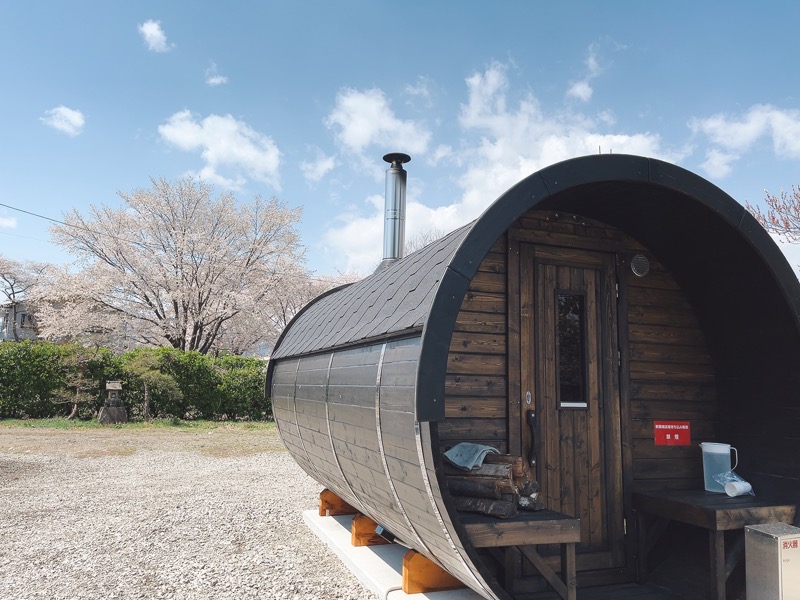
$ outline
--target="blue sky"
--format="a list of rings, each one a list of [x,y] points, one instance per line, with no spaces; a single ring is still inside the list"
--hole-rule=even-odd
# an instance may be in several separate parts
[[[129,2],[0,0],[0,52],[3,80],[0,96],[0,204],[57,219],[73,207],[82,212],[92,204],[120,205],[117,193],[149,186],[150,177],[196,175],[245,202],[255,195],[274,196],[304,211],[300,228],[310,268],[320,274],[357,270],[366,274],[381,260],[385,152],[410,153],[407,228],[409,237],[434,229],[445,232],[476,217],[509,186],[542,167],[573,156],[604,152],[641,154],[674,162],[709,179],[741,202],[761,203],[765,188],[774,193],[800,183],[800,81],[795,70],[799,55],[800,3],[794,2],[428,2],[415,1]],[[0,255],[60,263],[70,258],[49,243],[48,221],[0,205]]]

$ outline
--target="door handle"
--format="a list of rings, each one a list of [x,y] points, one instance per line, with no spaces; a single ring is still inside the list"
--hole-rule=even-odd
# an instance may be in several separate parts
[[[536,419],[534,410],[528,410],[526,416],[526,420],[530,430],[530,446],[528,456],[528,462],[531,467],[536,466]]]

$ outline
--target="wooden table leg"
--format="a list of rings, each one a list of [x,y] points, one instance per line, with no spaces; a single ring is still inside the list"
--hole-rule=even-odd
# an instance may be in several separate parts
[[[638,549],[637,574],[637,583],[642,584],[646,583],[647,573],[647,535],[645,514],[641,511],[636,511],[637,519],[637,545]]]
[[[562,571],[561,576],[566,586],[567,592],[566,600],[577,600],[576,571],[576,552],[574,543],[561,544],[561,555]]]
[[[563,600],[576,600],[576,576],[575,543],[564,543],[561,547],[561,572],[560,577],[538,553],[535,546],[518,546],[519,550],[533,565]]]
[[[725,550],[724,531],[709,531],[710,570],[710,582],[711,598],[714,600],[725,600],[726,596],[726,579]]]

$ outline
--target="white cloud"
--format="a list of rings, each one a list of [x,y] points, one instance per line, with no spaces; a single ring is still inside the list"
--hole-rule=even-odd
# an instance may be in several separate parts
[[[602,123],[607,126],[614,126],[616,123],[616,118],[612,111],[608,110],[604,110],[597,114],[598,120]]]
[[[406,225],[407,238],[435,229],[449,231],[477,217],[507,189],[529,175],[549,165],[570,158],[599,152],[630,153],[678,162],[689,154],[688,148],[666,149],[659,135],[648,132],[608,132],[614,125],[613,115],[601,111],[595,119],[562,107],[547,113],[532,92],[513,100],[506,65],[495,63],[465,79],[467,95],[459,114],[461,145],[457,148],[439,144],[432,152],[432,163],[451,161],[458,164],[458,174],[453,179],[460,188],[449,204],[430,208],[413,196],[410,184]],[[383,198],[371,195],[364,210],[355,210],[344,215],[325,232],[324,243],[331,256],[346,257],[345,269],[368,273],[380,261],[383,214]],[[351,146],[361,150],[374,138],[375,128],[364,125],[351,131],[360,131],[363,137],[354,137]],[[372,99],[374,104],[388,105],[381,93]],[[361,103],[368,99],[359,96]],[[413,189],[420,190],[418,183]]]
[[[567,96],[577,99],[583,102],[588,102],[591,98],[593,94],[593,90],[588,80],[582,80],[574,83],[570,86],[567,92]]]
[[[749,147],[769,130],[771,108],[766,106],[753,106],[743,118],[736,120],[720,113],[704,119],[691,119],[689,125],[693,131],[703,133],[710,138],[711,142],[727,149],[740,151]]]
[[[324,232],[322,242],[325,251],[329,256],[334,257],[339,269],[347,272],[354,271],[366,276],[380,263],[383,244],[383,214],[384,198],[379,195],[368,196],[366,203],[368,212],[366,216],[356,209],[338,216],[336,222]],[[341,265],[341,257],[345,257],[345,265]]]
[[[303,161],[300,165],[301,170],[305,179],[310,182],[315,183],[321,180],[325,175],[336,167],[337,163],[335,156],[330,156],[324,155],[321,151],[317,150],[315,159],[311,161]]]
[[[585,61],[588,73],[588,77],[594,78],[600,74],[602,70],[597,59],[598,48],[597,44],[591,44],[587,51],[587,57]]]
[[[82,131],[85,124],[85,118],[81,111],[72,109],[61,105],[45,112],[45,116],[39,119],[46,125],[64,133],[72,137],[79,135]]]
[[[593,44],[588,47],[585,63],[587,71],[584,78],[571,84],[566,93],[567,97],[573,98],[583,102],[588,102],[592,97],[594,91],[590,82],[601,74],[602,70],[597,58],[598,48],[598,44]]]
[[[713,147],[707,151],[707,161],[701,166],[709,175],[720,178],[730,174],[735,162],[762,140],[771,140],[775,157],[794,159],[800,158],[800,111],[782,109],[769,105],[758,105],[751,106],[744,114],[737,116],[730,116],[719,113],[706,118],[694,118],[689,121],[689,126],[695,134],[706,135]]]
[[[199,151],[206,165],[195,174],[207,181],[232,189],[242,186],[248,178],[264,182],[279,190],[280,186],[279,170],[281,153],[272,138],[256,131],[243,121],[239,121],[230,115],[210,115],[202,119],[196,118],[188,109],[171,115],[166,123],[157,127],[162,139],[184,151]]]
[[[686,150],[665,150],[659,135],[647,132],[633,133],[607,133],[602,131],[608,124],[603,112],[598,122],[579,113],[560,111],[548,115],[543,111],[538,100],[531,93],[525,94],[513,109],[509,107],[508,93],[510,88],[505,65],[495,63],[482,72],[467,78],[468,102],[462,106],[460,122],[466,133],[480,136],[480,142],[461,153],[470,164],[460,181],[464,189],[461,203],[473,217],[508,188],[528,175],[548,165],[570,158],[599,152],[632,153],[677,162],[687,154]]]
[[[0,228],[7,229],[13,229],[17,227],[17,222],[16,218],[12,217],[0,217]]]
[[[430,79],[424,76],[420,76],[415,84],[409,84],[405,86],[404,93],[407,97],[406,104],[413,107],[417,107],[421,110],[429,110],[433,108],[433,98],[432,85]]]
[[[333,257],[345,257],[345,264],[342,270],[349,272],[357,272],[364,276],[370,274],[378,265],[382,259],[384,220],[384,197],[379,195],[372,195],[366,200],[367,215],[354,212],[342,214],[336,223],[323,234],[323,245],[327,254]],[[407,203],[405,238],[409,240],[420,234],[428,233],[434,230],[448,232],[466,222],[455,205],[436,208],[428,207],[409,196]]]
[[[430,80],[426,77],[419,77],[415,84],[408,84],[404,89],[405,94],[416,97],[425,99],[429,99],[431,95],[430,88]]]
[[[216,63],[212,62],[206,70],[205,75],[205,80],[206,84],[212,87],[228,83],[228,77],[220,74],[217,67]]]
[[[773,145],[776,156],[783,158],[784,157],[795,159],[800,157],[800,111],[781,111],[777,110],[772,113],[771,123],[772,127]]]
[[[453,148],[449,145],[438,145],[434,150],[431,156],[430,162],[434,165],[453,156]]]
[[[725,152],[711,147],[706,153],[706,160],[700,165],[704,172],[710,177],[716,179],[722,179],[728,176],[732,170],[732,163],[739,159],[739,154]]]
[[[138,26],[138,30],[149,50],[154,52],[161,53],[167,52],[174,48],[175,44],[167,42],[166,34],[164,32],[159,21],[149,20]]]
[[[335,138],[345,151],[356,155],[365,164],[373,164],[375,160],[366,158],[365,151],[372,146],[379,146],[382,152],[395,151],[402,151],[413,155],[427,152],[431,134],[423,125],[412,120],[402,120],[395,115],[385,94],[379,89],[362,90],[344,89],[337,96],[335,105],[325,121],[327,127],[335,131]],[[375,175],[381,176],[382,171]]]

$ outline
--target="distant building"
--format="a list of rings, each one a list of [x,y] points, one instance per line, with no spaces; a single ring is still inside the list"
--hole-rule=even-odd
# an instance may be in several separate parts
[[[31,308],[24,303],[17,302],[0,305],[0,341],[21,341],[27,339],[36,339],[37,336],[36,331],[35,318]]]

